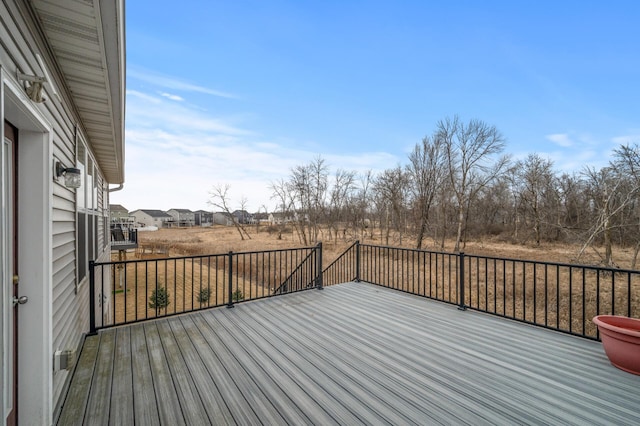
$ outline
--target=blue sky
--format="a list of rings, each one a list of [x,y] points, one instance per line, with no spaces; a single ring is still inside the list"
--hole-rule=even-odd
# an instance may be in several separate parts
[[[611,151],[622,143],[640,143],[640,3],[633,1],[345,1],[186,1],[182,2],[129,0],[126,4],[127,68],[126,161],[124,189],[111,195],[111,202],[130,208],[173,208],[206,209],[212,186],[229,184],[232,207],[238,207],[244,197],[251,212],[265,205],[270,212],[275,204],[270,198],[269,183],[288,176],[292,166],[306,164],[321,154],[332,170],[379,171],[407,163],[407,155],[416,143],[433,131],[438,120],[458,114],[462,120],[479,119],[497,127],[507,139],[506,153],[517,159],[535,152],[552,160],[558,172],[579,172],[586,165],[600,167],[608,161]]]

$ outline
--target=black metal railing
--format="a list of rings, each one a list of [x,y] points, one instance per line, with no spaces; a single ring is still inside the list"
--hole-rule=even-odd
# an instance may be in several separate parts
[[[111,244],[112,250],[117,250],[123,247],[130,248],[135,248],[138,244],[138,240],[137,229],[131,228],[127,228],[115,227],[111,229]]]
[[[140,260],[128,260],[97,263],[90,261],[90,332],[95,333],[98,329],[220,306],[234,307],[234,303],[315,288],[322,288],[321,264],[322,258],[322,248],[320,244],[314,247],[252,252],[246,252]]]
[[[472,309],[592,339],[599,339],[598,331],[592,320],[593,316],[605,314],[635,316],[640,315],[640,271],[471,255],[463,253],[450,253],[363,244],[356,242],[323,272],[326,285],[355,280],[363,281],[456,305],[461,309]]]
[[[322,274],[318,273],[319,267],[317,266],[322,264],[321,253],[322,255],[322,245],[319,243],[316,250],[310,251],[306,256],[283,282],[280,286],[273,291],[273,295],[289,293],[293,290],[307,289],[313,287],[322,288]]]
[[[357,248],[359,243],[357,241],[346,249],[342,254],[323,270],[322,276],[324,286],[328,286],[353,281],[359,281],[359,277],[358,273],[359,269],[359,260],[357,257],[359,252]]]
[[[143,260],[97,263],[90,263],[90,296],[92,303],[90,311],[91,332],[107,327],[219,306],[233,307],[234,303],[353,281],[362,281],[456,305],[462,310],[471,309],[592,339],[599,339],[598,331],[592,321],[593,316],[605,314],[636,316],[640,315],[640,271],[482,256],[363,244],[356,241],[326,268],[322,270],[322,244],[305,248]]]
[[[597,328],[592,320],[595,315],[606,315],[638,316],[640,312],[640,271],[590,266],[470,255],[463,255],[466,272],[461,288],[467,293],[461,302],[469,308],[576,335],[595,339],[599,337]]]

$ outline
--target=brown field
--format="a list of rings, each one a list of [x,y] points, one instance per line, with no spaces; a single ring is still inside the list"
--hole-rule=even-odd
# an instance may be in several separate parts
[[[225,304],[229,299],[226,253],[235,253],[285,249],[303,247],[292,231],[281,233],[281,239],[272,227],[247,227],[252,239],[241,240],[235,228],[219,226],[211,228],[164,229],[139,233],[139,250],[127,253],[128,260],[151,260],[151,262],[127,263],[126,270],[110,267],[116,285],[112,308],[115,322],[120,323]],[[470,257],[465,276],[467,305],[483,310],[573,332],[596,335],[591,319],[599,308],[601,313],[625,308],[629,302],[636,317],[640,306],[640,275],[601,274],[580,269],[549,267],[539,264],[496,260]],[[456,303],[458,290],[455,257],[418,255],[413,251],[374,254],[370,250],[363,258],[361,267],[371,276],[392,276],[388,286]],[[234,301],[269,296],[301,260],[298,256],[274,254],[272,259],[249,254],[235,264],[231,281]],[[484,241],[467,243],[464,254],[480,256],[573,264],[579,250],[576,246],[545,244],[538,248],[501,242]],[[346,239],[323,241],[323,264],[325,268],[355,241]],[[148,306],[153,290],[161,287],[167,289],[169,305],[157,310]],[[633,253],[631,249],[618,248],[613,252],[618,267],[629,267]],[[598,266],[600,257],[594,249],[584,255],[582,263]],[[382,245],[375,232],[361,243]],[[180,256],[194,256],[220,254],[202,259],[179,259]],[[405,248],[413,248],[414,242],[404,237]],[[452,252],[453,242],[448,241],[444,251]],[[428,242],[424,250],[440,251]],[[201,298],[203,289],[210,294],[208,298]],[[311,280],[307,273],[304,283]],[[169,257],[174,260],[159,260]]]
[[[298,247],[303,244],[291,230],[282,233],[282,238],[278,240],[278,233],[272,228],[262,225],[258,229],[254,226],[247,227],[252,239],[241,240],[239,234],[233,227],[219,226],[208,228],[175,228],[139,233],[140,245],[168,248],[170,256],[226,253],[230,251],[257,251]],[[477,242],[473,241],[467,243],[464,252],[477,255],[563,263],[576,263],[601,266],[601,259],[592,248],[582,256],[581,262],[575,262],[581,246],[562,244],[543,243],[539,247],[517,244],[512,244],[499,241],[486,240]],[[339,241],[323,239],[324,264],[328,264],[354,242],[355,238],[348,237]],[[632,248],[615,247],[614,252],[614,259],[618,268],[630,268],[633,252]],[[405,236],[400,246],[397,239],[390,241],[389,245],[415,248],[415,240]],[[375,230],[372,235],[359,242],[377,245],[385,245]],[[440,251],[439,247],[430,240],[426,240],[423,249],[434,251]],[[443,252],[453,252],[454,240],[447,240]],[[596,248],[600,253],[605,250]]]

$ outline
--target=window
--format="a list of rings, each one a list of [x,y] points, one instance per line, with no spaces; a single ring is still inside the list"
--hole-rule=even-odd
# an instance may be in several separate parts
[[[85,278],[88,274],[88,264],[90,260],[96,260],[100,253],[99,240],[99,228],[102,216],[99,212],[98,187],[99,181],[97,167],[83,140],[79,139],[77,145],[77,159],[76,163],[81,172],[81,186],[76,191],[76,205],[77,219],[76,224],[77,234],[77,254],[76,258],[77,262],[77,284],[79,285]]]

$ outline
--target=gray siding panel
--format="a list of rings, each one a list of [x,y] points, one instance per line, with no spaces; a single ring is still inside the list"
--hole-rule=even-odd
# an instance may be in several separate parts
[[[75,223],[76,219],[75,206],[75,192],[58,183],[54,183],[51,211],[52,221],[52,258],[50,259],[53,275],[52,326],[53,332],[51,354],[58,349],[76,349],[84,333],[88,331],[88,285],[81,285],[77,294],[75,294],[76,284]],[[50,51],[35,29],[37,25],[30,21],[23,5],[18,6],[12,1],[2,0],[0,4],[0,64],[10,75],[15,75],[16,68],[27,74],[40,74],[40,67],[35,56],[36,51],[45,58]],[[63,102],[54,97],[48,84],[45,88],[47,101],[37,107],[53,126],[53,146],[52,155],[62,161],[65,166],[70,167],[75,164],[76,146],[75,142],[76,122],[81,133],[83,127],[75,114],[76,108],[67,102],[69,98],[65,92],[63,77],[57,74],[55,67],[49,67],[49,71]],[[56,406],[63,391],[69,375],[66,371],[53,372],[53,405]],[[105,231],[100,220],[98,239],[101,247],[105,245]],[[102,253],[103,259],[108,260],[109,250]],[[107,211],[100,211],[101,218]],[[98,182],[104,182],[101,175]],[[89,140],[87,136],[83,135],[85,140]],[[48,163],[52,164],[53,158]]]

